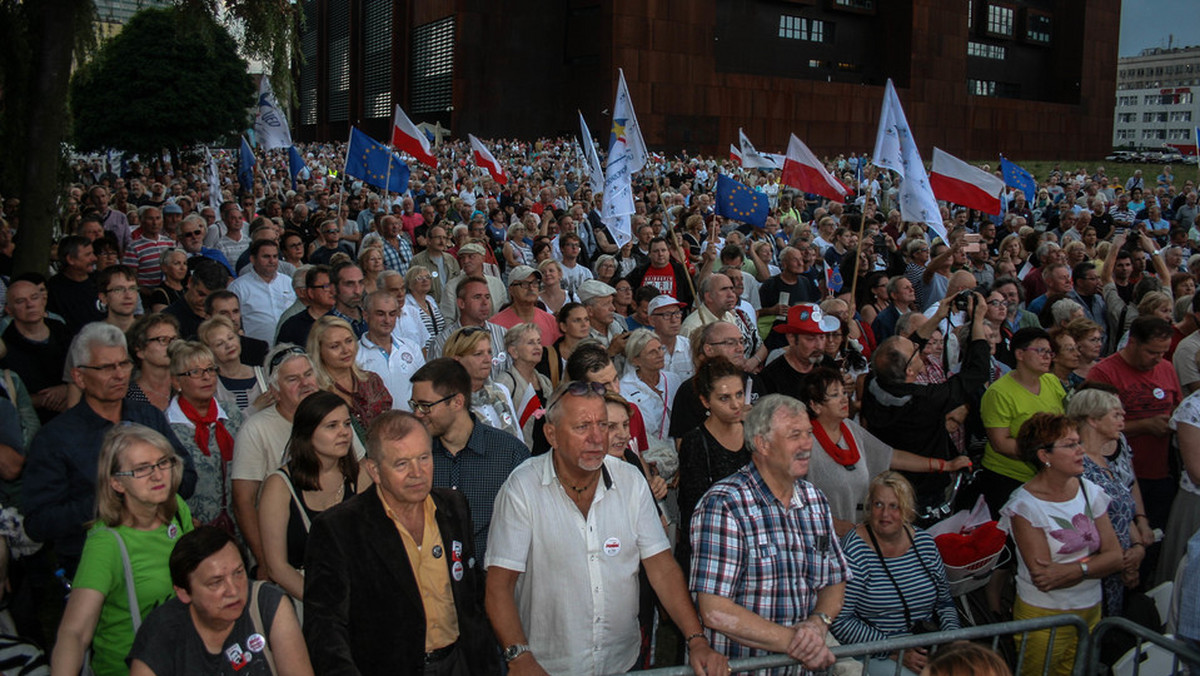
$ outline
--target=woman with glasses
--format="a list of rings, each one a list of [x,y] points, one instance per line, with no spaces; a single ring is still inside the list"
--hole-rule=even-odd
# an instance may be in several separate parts
[[[912,485],[899,472],[884,471],[871,478],[867,489],[863,520],[842,536],[842,550],[853,575],[846,586],[844,604],[829,630],[840,643],[849,644],[880,640],[936,631],[959,630],[960,625],[941,556],[932,536],[912,524],[916,514],[916,499]],[[870,656],[866,665],[866,674],[883,676],[897,673],[912,676],[925,668],[929,652],[922,647],[904,651]]]
[[[530,245],[526,241],[526,226],[518,222],[508,227],[506,240],[503,245],[502,254],[509,270],[522,265],[532,265],[534,261],[533,253]]]
[[[360,464],[351,446],[355,435],[350,408],[342,398],[333,393],[319,391],[307,396],[296,409],[286,451],[287,463],[265,479],[258,507],[259,524],[264,554],[272,579],[297,601],[303,601],[304,582],[303,568],[307,538],[312,520],[323,511],[348,500],[371,483],[364,464]]]
[[[182,299],[186,289],[188,277],[187,254],[182,248],[168,248],[163,251],[160,258],[160,266],[162,273],[162,283],[153,289],[149,297],[147,304],[151,312],[155,313],[163,311],[166,307]],[[200,228],[197,223],[184,223],[181,227],[190,228]]]
[[[617,275],[618,267],[616,259],[613,255],[605,254],[598,257],[594,265],[595,273],[595,278],[600,281],[612,286]]]
[[[1071,320],[1064,327],[1065,332],[1070,335],[1075,342],[1078,352],[1078,364],[1073,371],[1076,376],[1082,380],[1087,379],[1091,369],[1100,359],[1105,341],[1103,331],[1100,325],[1089,319],[1084,318]]]
[[[152,404],[161,411],[166,410],[174,393],[167,350],[170,344],[179,339],[179,322],[174,316],[163,313],[156,313],[140,317],[127,332],[126,337],[130,355],[137,369],[130,383],[126,399]]]
[[[1101,619],[1102,579],[1122,569],[1122,550],[1107,511],[1111,499],[1105,491],[1081,475],[1085,472],[1085,454],[1075,422],[1063,415],[1043,412],[1029,417],[1020,428],[1015,443],[1021,459],[1035,469],[1035,474],[1012,494],[1002,508],[1000,527],[1012,534],[1018,553],[1017,591],[1012,616],[1016,621],[1069,613],[1077,615],[1093,628]],[[1025,656],[1021,675],[1041,674],[1048,663],[1050,674],[1070,675],[1078,642],[1073,632],[1056,632],[1051,651],[1049,629],[1029,633],[1016,639]]]
[[[215,398],[219,369],[209,348],[196,341],[177,341],[168,350],[173,383],[178,393],[166,410],[167,420],[176,436],[193,459],[198,477],[196,488],[188,503],[197,524],[218,526],[236,537],[232,508],[231,468],[234,439],[244,419],[240,410],[235,407],[228,409],[222,407]]]
[[[437,300],[432,297],[431,292],[433,278],[428,268],[418,265],[412,265],[405,276],[407,292],[406,301],[406,307],[410,304],[417,309],[430,337],[436,337],[446,325],[439,307]]]
[[[512,399],[504,388],[491,381],[493,361],[490,333],[485,329],[478,327],[463,327],[453,332],[446,341],[442,356],[454,359],[463,365],[471,379],[471,411],[484,423],[511,434],[519,439],[524,440]]]
[[[840,371],[821,366],[805,376],[802,394],[813,428],[813,443],[807,480],[822,490],[828,498],[836,532],[842,536],[866,515],[860,500],[866,493],[872,477],[888,469],[917,473],[953,472],[971,465],[969,458],[963,454],[950,460],[921,456],[914,453],[892,448],[849,418],[849,396]]]
[[[650,329],[639,329],[628,334],[624,352],[628,365],[620,385],[621,391],[631,403],[637,405],[644,415],[647,435],[652,447],[658,442],[669,444],[674,450],[674,440],[669,434],[671,410],[682,379],[676,374],[665,370],[664,347],[656,335]],[[664,473],[674,475],[673,471]]]
[[[1063,326],[1058,326],[1049,332],[1050,341],[1053,352],[1052,371],[1059,380],[1065,392],[1069,394],[1084,380],[1074,371],[1080,366],[1079,349],[1075,340]]]
[[[194,525],[188,505],[176,494],[182,479],[182,463],[167,438],[152,429],[131,422],[114,426],[106,435],[99,452],[96,485],[96,521],[90,529],[59,629],[51,662],[52,674],[80,674],[88,647],[92,648],[91,667],[97,676],[128,674],[125,657],[130,651],[137,628],[148,613],[174,595],[167,560],[176,541]]]
[[[887,289],[889,278],[885,272],[872,272],[858,288],[858,295],[861,297],[856,300],[863,325],[870,326],[878,315],[890,305]]]
[[[613,298],[614,308],[614,313],[622,319],[632,316],[636,311],[633,294],[633,289],[631,283],[628,279],[619,279],[613,287],[616,292]]]
[[[378,289],[378,276],[384,269],[384,259],[382,249],[378,246],[367,246],[362,248],[358,256],[358,264],[364,275],[364,294],[372,293]],[[381,240],[372,240],[373,244]]]
[[[211,352],[218,371],[216,398],[227,409],[235,408],[247,416],[274,404],[274,398],[267,386],[265,373],[262,366],[248,366],[241,361],[241,342],[236,327],[228,317],[217,315],[201,323],[198,329],[198,338]]]
[[[541,329],[534,323],[522,323],[514,326],[506,332],[504,340],[505,351],[511,357],[512,365],[495,378],[495,382],[506,389],[512,401],[517,402],[524,401],[527,392],[531,390],[539,408],[544,408],[553,389],[550,379],[536,370],[546,348],[542,345]],[[535,418],[531,415],[522,429],[524,441],[528,447],[533,448],[533,429]]]
[[[316,321],[309,333],[306,352],[312,360],[318,384],[322,389],[335,393],[349,405],[356,432],[361,442],[366,443],[366,433],[371,423],[379,414],[392,408],[393,402],[392,397],[379,375],[362,369],[356,361],[359,343],[350,324],[341,318],[326,315]]]

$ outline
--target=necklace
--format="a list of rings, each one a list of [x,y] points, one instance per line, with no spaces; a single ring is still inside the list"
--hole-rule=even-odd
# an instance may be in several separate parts
[[[591,488],[596,481],[599,475],[597,474],[582,487],[578,487],[572,484],[568,484],[567,487],[576,492],[575,498],[577,499],[581,497],[584,492]]]

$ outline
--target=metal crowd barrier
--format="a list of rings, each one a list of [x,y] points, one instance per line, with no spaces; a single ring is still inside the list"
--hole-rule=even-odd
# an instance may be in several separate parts
[[[1051,634],[1047,652],[1051,650],[1060,629],[1072,629],[1078,639],[1072,674],[1080,676],[1096,671],[1084,671],[1092,652],[1092,641],[1087,624],[1078,616],[1071,613],[1039,618],[977,626],[944,632],[929,633],[879,641],[837,646],[831,649],[836,658],[866,658],[872,654],[899,652],[910,649],[944,644],[964,640],[991,639],[994,650],[1003,636],[1022,635],[1035,631],[1049,629]],[[763,656],[731,660],[729,664],[734,674],[794,665],[796,661],[786,655],[774,654]],[[630,672],[642,676],[693,676],[691,666],[685,665]],[[1023,641],[1014,673],[1020,673],[1024,658],[1024,648],[1028,643]],[[1052,662],[1046,659],[1042,674],[1048,674]],[[897,661],[897,674],[902,662]]]
[[[1200,651],[1188,644],[1171,637],[1160,634],[1122,617],[1110,617],[1101,621],[1093,631],[1087,665],[1088,673],[1100,673],[1100,649],[1104,642],[1104,635],[1113,630],[1125,631],[1136,638],[1136,646],[1131,650],[1132,658],[1128,654],[1114,664],[1113,676],[1138,676],[1143,673],[1149,676],[1184,673],[1181,667],[1186,663],[1200,666]],[[1191,674],[1200,673],[1194,665]],[[1164,669],[1169,664],[1169,670]],[[1146,643],[1151,644],[1147,649]]]

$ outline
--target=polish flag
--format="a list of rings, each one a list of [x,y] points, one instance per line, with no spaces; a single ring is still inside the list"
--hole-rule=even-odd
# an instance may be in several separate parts
[[[742,155],[740,149],[731,143],[730,148],[730,160],[737,163],[740,167],[742,163]]]
[[[437,169],[437,160],[431,152],[428,140],[424,134],[416,127],[398,105],[396,104],[390,145],[410,155],[431,168]]]
[[[526,384],[525,392],[522,392],[520,401],[516,407],[518,414],[518,421],[519,427],[523,429],[528,420],[533,416],[540,407],[540,403],[531,384]]]
[[[473,151],[474,159],[477,165],[487,170],[490,175],[498,184],[503,185],[507,183],[507,178],[500,164],[482,142],[471,134],[467,134]]]
[[[843,202],[852,191],[826,170],[823,165],[807,146],[793,134],[790,139],[781,177],[782,183],[807,193],[816,194],[838,202]]]
[[[934,149],[932,171],[929,178],[931,188],[938,199],[975,209],[987,214],[1000,214],[1000,196],[1004,189],[1004,183],[1002,179],[969,164],[935,147]]]

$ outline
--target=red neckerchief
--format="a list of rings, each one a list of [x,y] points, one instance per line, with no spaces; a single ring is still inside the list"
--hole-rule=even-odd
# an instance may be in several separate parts
[[[217,445],[225,462],[231,461],[233,452],[234,440],[217,415],[218,407],[215,400],[210,400],[207,416],[201,417],[196,408],[183,397],[178,397],[177,399],[181,412],[195,425],[194,439],[199,449],[207,456],[211,455],[209,448],[209,426],[215,424]]]
[[[848,448],[844,449],[833,443],[822,425],[818,422],[813,425],[813,434],[829,456],[840,465],[851,468],[860,461],[861,456],[854,438],[844,420],[840,425],[842,437],[846,441]]]

